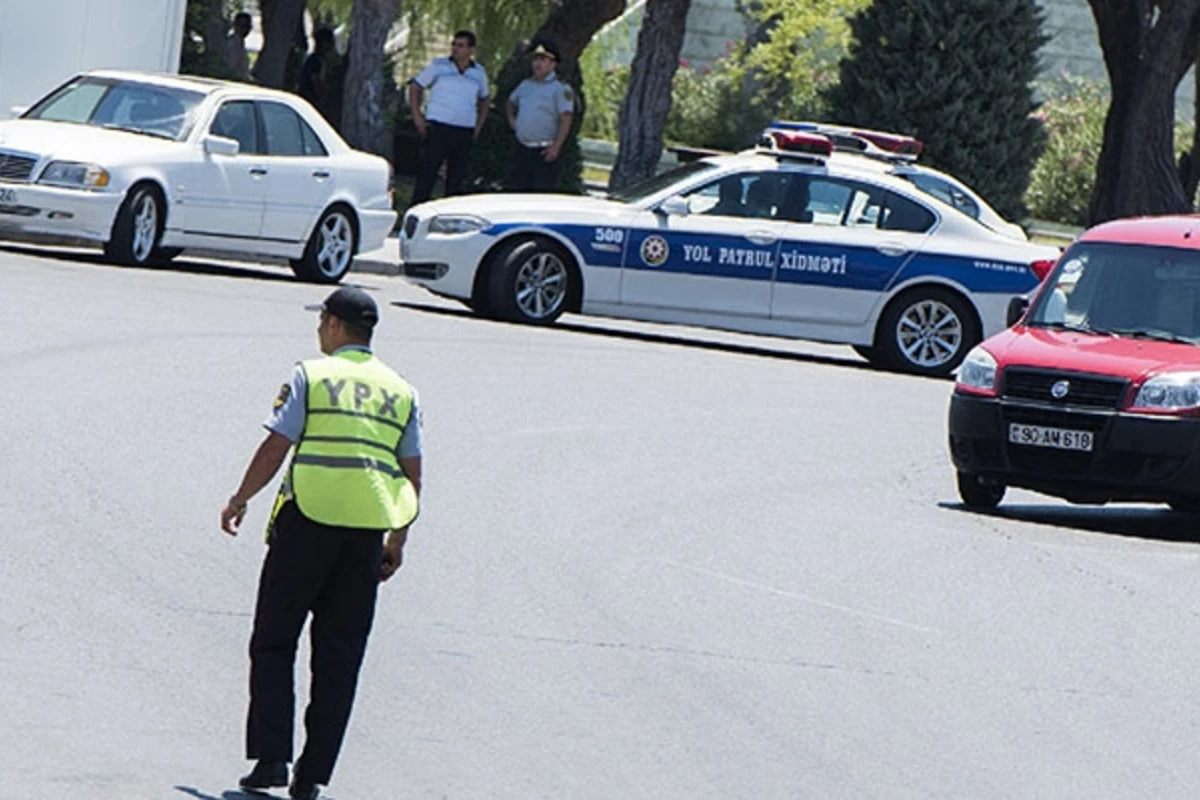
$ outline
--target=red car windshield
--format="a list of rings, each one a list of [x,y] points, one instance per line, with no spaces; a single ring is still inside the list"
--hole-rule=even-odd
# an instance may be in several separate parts
[[[1026,319],[1027,326],[1057,328],[1110,336],[1115,335],[1199,344],[1200,340],[1200,251],[1148,245],[1081,242],[1073,246],[1063,255]]]

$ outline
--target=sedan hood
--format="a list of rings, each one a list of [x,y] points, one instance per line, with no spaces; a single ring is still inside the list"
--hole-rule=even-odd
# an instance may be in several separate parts
[[[145,160],[147,156],[159,151],[180,147],[179,143],[147,135],[68,123],[19,119],[0,121],[0,149],[59,159],[95,163],[105,166],[128,159]]]
[[[1103,374],[1136,381],[1153,374],[1186,370],[1200,370],[1200,346],[1194,345],[1106,335],[1097,335],[1040,328],[1016,327],[996,335],[982,345],[996,358],[1000,367],[1025,366]]]

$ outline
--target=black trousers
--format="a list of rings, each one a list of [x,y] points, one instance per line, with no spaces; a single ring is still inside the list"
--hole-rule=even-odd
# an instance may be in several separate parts
[[[554,191],[557,183],[559,158],[552,162],[547,162],[544,157],[545,147],[527,147],[517,142],[509,185],[510,191],[549,193]]]
[[[413,205],[429,200],[442,163],[446,162],[445,196],[462,194],[468,165],[470,151],[474,136],[474,129],[449,125],[429,121],[424,142],[412,200]]]
[[[374,616],[382,555],[382,532],[328,527],[306,519],[290,501],[280,510],[260,578],[250,650],[250,700],[246,734],[246,758],[292,762],[295,695],[293,675],[298,638],[310,612],[311,692],[305,715],[306,742],[293,772],[298,779],[317,784],[328,784],[338,756],[353,703],[360,668]]]

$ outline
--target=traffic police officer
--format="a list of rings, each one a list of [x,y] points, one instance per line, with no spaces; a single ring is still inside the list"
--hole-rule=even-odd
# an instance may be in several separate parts
[[[570,129],[574,106],[572,89],[557,78],[555,70],[560,57],[557,47],[551,42],[543,40],[535,43],[532,49],[532,76],[523,80],[509,96],[507,104],[507,119],[516,136],[517,144],[509,186],[512,191],[552,192],[556,185],[560,153]]]
[[[288,785],[288,763],[292,761],[294,711],[293,672],[298,636],[311,612],[311,694],[305,716],[306,740],[289,788],[290,797],[312,800],[331,777],[352,707],[358,676],[374,614],[378,584],[399,569],[409,524],[417,514],[421,474],[420,414],[416,392],[404,379],[374,356],[369,345],[379,312],[373,298],[362,290],[343,286],[310,310],[320,310],[318,337],[323,357],[301,362],[281,391],[265,426],[269,432],[251,460],[240,485],[220,514],[223,531],[236,536],[249,500],[271,480],[294,444],[295,450],[268,526],[268,549],[261,571],[251,643],[250,701],[246,737],[247,757],[258,762],[239,783],[244,789],[259,790]]]

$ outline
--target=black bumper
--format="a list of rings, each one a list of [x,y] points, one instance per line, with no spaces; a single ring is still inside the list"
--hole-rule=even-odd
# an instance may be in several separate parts
[[[1200,419],[1138,415],[1106,410],[1076,409],[954,393],[949,412],[949,448],[955,468],[963,472],[1079,502],[1134,501],[1163,502],[1200,497]],[[1008,442],[1009,425],[1014,423],[1093,432],[1093,449],[1088,453],[1016,444]]]

